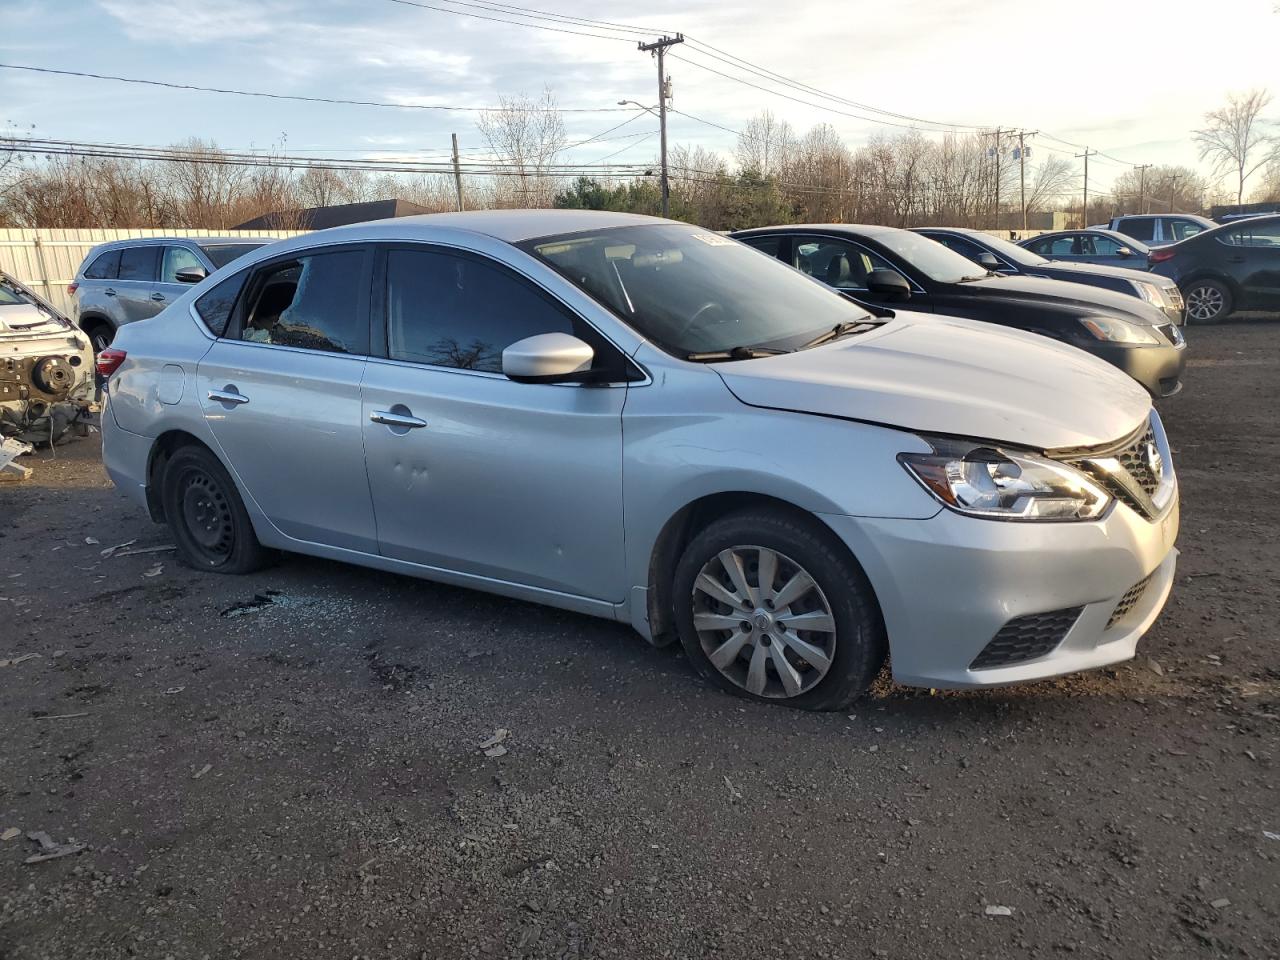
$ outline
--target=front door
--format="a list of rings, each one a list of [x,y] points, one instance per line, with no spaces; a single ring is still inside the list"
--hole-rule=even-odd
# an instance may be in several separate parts
[[[1218,240],[1229,248],[1223,257],[1227,272],[1235,278],[1243,294],[1242,306],[1266,309],[1280,307],[1280,221],[1273,221],[1252,223],[1248,221],[1221,234]]]
[[[514,383],[501,374],[501,350],[524,337],[550,332],[599,337],[559,302],[519,274],[485,257],[419,244],[385,250],[375,300],[385,318],[385,357],[370,359],[364,381],[362,423],[381,552],[386,556],[478,576],[612,602],[624,599],[621,416],[626,387]],[[594,342],[597,364],[624,362],[602,338]]]
[[[154,316],[163,308],[163,304],[152,298],[156,295],[155,284],[161,247],[156,244],[122,248],[116,282],[108,285],[107,295],[114,297],[119,309],[122,323],[128,323]]]
[[[193,267],[208,270],[204,263],[188,248],[181,246],[169,246],[164,248],[158,278],[154,288],[153,298],[161,309],[188,291],[192,285],[177,280],[177,271]]]
[[[197,389],[205,416],[224,458],[251,497],[278,531],[297,540],[376,554],[376,533],[363,450],[360,387],[367,359],[371,251],[361,247],[338,247],[272,260],[253,269],[224,337],[216,341],[197,367]]]

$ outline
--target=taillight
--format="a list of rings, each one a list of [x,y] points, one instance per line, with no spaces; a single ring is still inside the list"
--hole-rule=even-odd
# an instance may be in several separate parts
[[[98,353],[96,359],[96,369],[99,375],[105,379],[110,377],[120,366],[126,358],[126,351],[108,347]]]
[[[1171,248],[1157,248],[1151,250],[1148,255],[1149,264],[1159,263],[1170,260],[1176,255],[1176,251]]]
[[[69,296],[74,294],[78,288],[78,282],[71,282],[67,287],[67,295]]]

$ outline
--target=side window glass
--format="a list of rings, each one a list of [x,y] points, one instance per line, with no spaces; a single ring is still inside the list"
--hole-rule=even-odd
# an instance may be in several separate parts
[[[1049,257],[1073,255],[1076,251],[1076,238],[1069,236],[1055,238],[1047,243],[1048,249],[1043,249],[1044,244],[1039,252]]]
[[[118,279],[125,280],[151,282],[155,282],[158,256],[161,248],[157,246],[128,247],[121,251]]]
[[[745,238],[742,242],[768,255],[777,258],[782,242],[782,238],[777,236],[764,236],[760,237]]]
[[[165,248],[160,280],[165,283],[180,283],[176,275],[179,270],[192,267],[203,268],[203,264],[199,260],[191,251],[183,247],[171,246]]]
[[[1198,223],[1188,220],[1176,219],[1169,222],[1172,233],[1170,238],[1177,242],[1202,232],[1204,228]]]
[[[1274,249],[1280,248],[1280,222],[1253,226],[1242,226],[1221,235],[1222,242],[1232,246],[1255,247]]]
[[[1145,243],[1149,243],[1154,240],[1156,218],[1134,218],[1119,221],[1118,231],[1127,236]]]
[[[97,257],[85,272],[85,279],[117,279],[120,260],[120,253],[118,249],[106,252]]]
[[[577,333],[573,317],[525,281],[497,265],[441,251],[392,249],[387,252],[386,282],[388,356],[393,359],[463,369],[501,373],[502,351],[509,345],[527,337],[550,332]]]
[[[224,280],[196,300],[195,307],[198,313],[211,333],[218,337],[224,336],[238,295],[245,282],[245,274],[241,273]]]
[[[1122,244],[1114,239],[1109,237],[1096,235],[1091,238],[1093,254],[1101,256],[1116,256]]]
[[[368,326],[361,309],[365,255],[364,250],[346,250],[309,255],[268,265],[255,274],[249,301],[246,308],[240,338],[247,341],[323,351],[364,355],[368,352]]]
[[[793,249],[797,268],[837,289],[865,289],[867,276],[873,269],[893,269],[889,264],[855,245],[825,238],[796,238]]]

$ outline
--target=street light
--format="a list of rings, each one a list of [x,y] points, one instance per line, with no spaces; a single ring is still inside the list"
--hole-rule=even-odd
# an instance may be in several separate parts
[[[629,105],[627,104],[633,105],[644,111],[654,115],[654,111],[658,107],[647,107],[637,101],[631,100],[622,100],[617,101],[617,105],[622,106]]]

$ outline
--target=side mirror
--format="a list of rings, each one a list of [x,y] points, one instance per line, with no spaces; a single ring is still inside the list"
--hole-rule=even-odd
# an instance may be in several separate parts
[[[195,284],[200,282],[208,276],[208,272],[203,266],[194,266],[182,268],[176,271],[175,276],[177,281],[181,283],[191,284]]]
[[[1002,265],[998,258],[992,253],[983,251],[976,259],[977,264],[990,272],[995,272],[1001,269]]]
[[[1133,256],[1133,250],[1127,246],[1123,246],[1118,248],[1116,252],[1118,257],[1127,258]]]
[[[525,338],[505,348],[502,355],[502,372],[511,380],[523,383],[547,383],[583,381],[589,372],[594,356],[593,348],[579,338],[563,333],[548,333]]]
[[[867,275],[867,288],[870,292],[884,297],[891,300],[903,301],[909,299],[911,292],[909,283],[902,275],[893,270],[880,268],[872,271]]]

